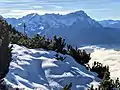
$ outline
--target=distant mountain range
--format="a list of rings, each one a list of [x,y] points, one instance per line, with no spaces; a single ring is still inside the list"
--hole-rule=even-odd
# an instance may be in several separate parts
[[[105,27],[118,28],[120,28],[120,20],[102,20],[104,21],[99,21],[99,23]]]
[[[104,25],[102,22],[98,22],[91,18],[83,11],[78,11],[76,12],[70,13],[65,15],[53,14],[51,14],[39,15],[35,13],[27,15],[23,17],[18,19],[14,18],[6,18],[6,19],[10,25],[11,23],[18,31],[23,32],[23,26],[25,22],[26,28],[26,33],[30,36],[32,36],[36,34],[45,35],[47,36],[45,37],[51,38],[55,35],[60,36],[66,39],[66,42],[70,44],[75,46],[79,46],[85,44],[116,44],[120,43],[120,29],[112,27],[113,28],[105,26]]]

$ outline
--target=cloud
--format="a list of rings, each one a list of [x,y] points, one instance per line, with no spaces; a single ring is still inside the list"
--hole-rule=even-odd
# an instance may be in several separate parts
[[[55,5],[52,7],[55,7],[57,9],[62,9],[64,7]]]
[[[42,14],[47,13],[63,13],[63,14],[67,12],[67,13],[71,11],[72,12],[78,10],[82,10],[87,11],[85,12],[89,14],[93,17],[98,18],[104,18],[108,17],[109,14],[109,17],[113,17],[111,13],[114,12],[114,17],[120,17],[120,13],[118,12],[120,7],[120,0],[0,0],[0,14],[7,17],[12,17],[10,16],[14,17],[18,16],[20,17],[24,15],[25,14],[32,13],[36,13],[34,12]],[[104,15],[108,15],[107,16],[103,16]],[[20,12],[15,12],[18,11]],[[103,15],[101,16],[99,15]],[[24,14],[21,14],[22,13]]]
[[[68,13],[72,12],[71,10],[65,11],[65,10],[61,10],[61,11],[46,11],[46,10],[12,10],[8,12],[7,11],[4,11],[4,13],[2,14],[4,17],[16,17],[16,18],[21,18],[23,16],[27,15],[27,14],[36,13],[40,15],[42,15],[47,13],[52,14],[53,12],[54,14],[58,14],[58,13],[64,15],[64,14],[68,14]],[[6,14],[6,13],[8,13]],[[1,14],[1,13],[0,13]],[[21,15],[22,14],[22,15]]]

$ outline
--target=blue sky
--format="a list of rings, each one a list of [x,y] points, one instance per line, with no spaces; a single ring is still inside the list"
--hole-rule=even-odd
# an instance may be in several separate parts
[[[27,14],[34,13],[42,14],[49,13],[54,13],[67,14],[67,13],[76,11],[81,10],[85,11],[88,15],[97,20],[110,19],[119,19],[120,21],[120,0],[0,0],[0,15],[4,16],[5,17],[21,17]]]

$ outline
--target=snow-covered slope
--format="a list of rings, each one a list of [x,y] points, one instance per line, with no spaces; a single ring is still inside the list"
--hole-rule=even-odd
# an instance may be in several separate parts
[[[105,27],[118,28],[120,29],[120,20],[102,20],[104,21],[99,21],[99,23]]]
[[[51,51],[47,51],[40,49],[30,49],[16,45],[13,45],[12,57],[13,59],[11,63],[10,64],[10,68],[9,72],[6,77],[6,82],[14,87],[25,88],[25,90],[32,90],[36,88],[39,90],[62,90],[63,87],[71,82],[72,82],[72,90],[85,90],[90,84],[95,83],[97,84],[98,79],[96,76],[96,74],[89,71],[84,67],[75,62],[75,61],[72,57],[65,55],[60,55],[67,58],[63,61],[59,61],[55,59],[55,56],[56,52]]]

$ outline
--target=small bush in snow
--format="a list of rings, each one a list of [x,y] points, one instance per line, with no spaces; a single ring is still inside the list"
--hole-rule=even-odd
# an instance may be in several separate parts
[[[55,56],[57,60],[61,60],[61,61],[65,60],[66,57],[63,57],[58,54],[55,55]]]
[[[71,90],[72,84],[73,83],[71,83],[67,85],[62,89],[65,90]]]
[[[98,62],[94,62],[93,67],[92,65],[91,71],[96,72],[97,73],[99,78],[104,79],[109,79],[110,77],[109,67],[107,66],[102,66],[104,65]]]
[[[48,51],[48,47],[50,43],[50,40],[45,38],[45,36],[41,36],[37,34],[37,35],[34,36],[31,41],[32,46],[30,47],[35,48],[40,48],[47,49]]]
[[[65,39],[63,39],[60,37],[57,38],[55,35],[54,37],[51,44],[51,50],[58,52],[63,53],[64,49],[65,45],[66,47]]]
[[[78,47],[74,48],[70,45],[67,45],[67,50],[68,52],[67,53],[75,59],[77,63],[78,62],[80,64],[84,65],[88,63],[91,58],[89,53],[88,55],[85,50],[82,51],[77,48]]]

